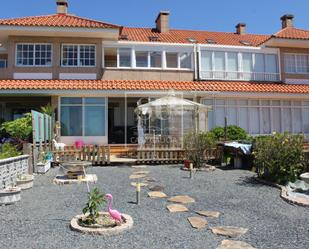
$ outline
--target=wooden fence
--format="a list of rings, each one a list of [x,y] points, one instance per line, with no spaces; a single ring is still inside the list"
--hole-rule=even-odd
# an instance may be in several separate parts
[[[157,149],[151,148],[143,148],[141,149],[137,149],[137,163],[154,164],[163,164],[161,163],[171,164],[182,163],[184,159],[185,152],[183,149],[175,148],[155,148]]]
[[[57,150],[53,151],[54,162],[58,162],[58,163],[75,160],[87,161],[92,162],[93,165],[109,165],[110,163],[110,147],[108,146],[98,146],[91,145],[87,146],[83,146],[83,148],[79,149],[78,149],[74,146],[67,146],[62,150]]]

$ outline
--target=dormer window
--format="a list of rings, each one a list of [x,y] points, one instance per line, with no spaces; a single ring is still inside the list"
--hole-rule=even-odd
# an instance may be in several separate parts
[[[217,42],[215,40],[211,39],[206,39],[206,42],[209,44],[216,44]]]
[[[252,46],[252,43],[248,41],[242,40],[241,39],[240,43],[246,46]]]
[[[148,39],[149,37],[149,41],[154,42],[160,41],[160,38],[157,36],[149,36]]]
[[[16,66],[20,66],[39,67],[47,67],[52,65],[52,45],[50,44],[44,44],[24,43],[18,43],[16,46]]]
[[[197,43],[197,40],[193,38],[187,38],[187,40],[191,43]]]

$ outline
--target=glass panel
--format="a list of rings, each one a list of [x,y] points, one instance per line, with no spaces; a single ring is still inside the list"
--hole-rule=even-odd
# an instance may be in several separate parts
[[[237,108],[235,107],[230,107],[228,108],[227,109],[227,124],[230,125],[237,125]]]
[[[215,112],[216,117],[215,115],[216,121],[215,126],[219,126],[224,127],[225,123],[225,108],[223,107],[216,107]]]
[[[215,68],[214,77],[218,79],[223,79],[225,74],[224,72],[225,70],[225,53],[223,52],[214,52],[214,66]]]
[[[173,53],[167,52],[166,55],[166,64],[167,68],[177,68],[178,66],[178,53]]]
[[[76,97],[61,97],[61,104],[82,104],[82,98]]]
[[[203,102],[204,105],[212,106],[213,104],[213,99],[204,99]]]
[[[204,78],[212,78],[212,72],[211,74],[212,68],[212,52],[206,51],[201,51],[201,77]]]
[[[85,98],[85,104],[94,104],[105,105],[105,98],[102,98],[98,97],[96,98]]]
[[[161,68],[162,66],[162,56],[161,52],[150,52],[150,64],[152,65],[149,65],[153,68]]]
[[[84,132],[85,130],[85,136],[105,136],[105,107],[99,106],[86,106],[85,109],[85,127]]]
[[[283,128],[283,132],[292,132],[292,118],[291,109],[289,108],[283,108],[282,111]]]
[[[309,109],[305,108],[304,110],[303,108],[303,121],[304,129],[304,133],[309,134]]]
[[[248,104],[248,100],[238,100],[238,104],[243,106],[247,106]]]
[[[117,67],[117,48],[104,48],[104,66],[107,67]]]
[[[249,117],[250,123],[249,121],[250,127],[250,133],[253,134],[259,134],[260,132],[260,121],[259,112],[259,108],[255,107],[251,107],[250,109],[249,107]]]
[[[228,72],[227,77],[228,75],[228,79],[237,79],[238,77],[238,54],[236,53],[228,52],[227,55],[227,69],[226,71]]]
[[[298,73],[308,73],[309,71],[308,56],[306,55],[296,55],[296,68]]]
[[[136,54],[136,67],[148,67],[148,52],[138,52],[138,51],[134,54]]]
[[[239,126],[244,129],[248,132],[249,132],[248,127],[249,127],[248,124],[248,108],[244,107],[240,107],[242,108],[239,108]]]
[[[295,56],[292,54],[284,54],[284,58],[285,70],[286,73],[295,73],[296,71],[296,67]]]
[[[264,107],[263,109],[262,107],[262,133],[265,134],[270,134],[271,132],[271,125],[270,112],[270,108],[268,108]]]
[[[65,66],[77,66],[78,64],[78,45],[63,45],[62,50],[62,65]]]
[[[80,57],[79,66],[95,66],[95,45],[80,45]]]
[[[64,136],[82,136],[82,107],[80,106],[62,106],[61,109],[61,135]]]
[[[267,54],[266,57],[266,63],[265,72],[270,73],[278,73],[278,66],[277,59],[277,55],[271,54]]]
[[[242,54],[243,72],[243,79],[247,80],[251,80],[253,79],[252,70],[253,72],[252,58],[252,54],[250,53],[244,53]]]
[[[262,106],[270,106],[270,101],[268,100],[262,100],[261,103]]]
[[[131,49],[127,48],[120,48],[119,51],[119,66],[122,67],[131,67]]]
[[[299,108],[294,108],[293,111],[293,120],[292,118],[293,126],[293,132],[297,133],[301,133],[302,131],[302,116],[301,109]]]
[[[192,68],[192,58],[191,53],[181,53],[179,57],[180,57],[180,66],[181,68],[190,69]]]
[[[254,68],[254,72],[264,72],[265,70],[264,59],[264,55],[262,54],[255,54],[255,61]]]
[[[223,99],[216,99],[216,105],[225,105],[225,100]]]
[[[277,132],[281,132],[281,109],[279,108],[272,108],[272,117],[273,127],[273,131]]]

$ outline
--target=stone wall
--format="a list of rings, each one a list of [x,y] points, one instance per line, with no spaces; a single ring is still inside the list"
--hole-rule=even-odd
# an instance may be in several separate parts
[[[18,176],[22,174],[27,174],[28,172],[28,160],[29,156],[27,155],[21,155],[23,156],[14,157],[0,160],[0,190],[6,188],[15,184]]]

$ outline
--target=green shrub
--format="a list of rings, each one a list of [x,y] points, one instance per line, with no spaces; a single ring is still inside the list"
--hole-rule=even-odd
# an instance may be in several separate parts
[[[306,166],[303,161],[303,136],[299,135],[293,135],[286,133],[282,134],[278,133],[274,133],[270,136],[266,136],[256,137],[254,140],[253,147],[254,163],[257,168],[258,176],[267,180],[278,183],[283,184],[287,183],[289,181],[294,182],[300,174],[304,172]]]
[[[1,130],[6,132],[7,134],[13,138],[14,138],[20,143],[26,142],[31,140],[32,128],[32,122],[31,113],[27,113],[24,117],[17,119],[13,121],[4,122],[1,126]]]
[[[20,153],[15,146],[9,143],[5,143],[1,145],[0,150],[0,159],[10,158],[11,157],[15,157],[21,155],[21,151]]]
[[[206,149],[214,148],[216,144],[216,138],[213,133],[209,132],[203,132],[197,133],[193,132],[188,134],[184,137],[184,148],[186,152],[186,157],[193,162],[195,168],[196,167],[200,167],[202,166],[203,158],[203,154]]]
[[[232,125],[231,126],[227,126],[227,134],[226,139],[229,140],[244,140],[248,139],[248,135],[246,131],[240,127]],[[209,132],[213,133],[217,140],[225,140],[224,127],[216,127]]]
[[[99,207],[106,201],[105,198],[104,194],[97,188],[95,188],[89,193],[88,194],[88,200],[85,207],[83,209],[83,213],[84,215],[88,214],[86,219],[85,222],[90,225],[92,224],[96,224],[96,221],[99,216]]]

